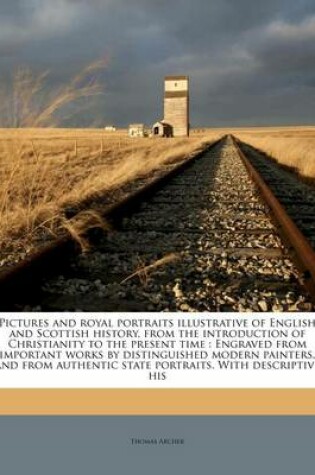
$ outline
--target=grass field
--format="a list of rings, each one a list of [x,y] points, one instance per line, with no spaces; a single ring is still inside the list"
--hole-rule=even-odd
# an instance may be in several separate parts
[[[293,126],[291,127],[265,127],[212,129],[212,133],[216,131],[219,135],[232,134],[241,140],[248,143],[270,155],[280,163],[287,166],[304,178],[315,180],[315,126]],[[197,129],[193,135],[198,136],[206,133],[208,129]]]
[[[75,224],[65,219],[64,212],[66,207],[76,205],[92,196],[104,193],[109,193],[140,176],[149,174],[164,165],[178,160],[201,148],[206,142],[210,142],[226,134],[231,133],[242,140],[268,153],[281,163],[296,169],[303,176],[315,178],[315,127],[277,127],[279,128],[217,129],[200,129],[193,131],[189,139],[129,139],[126,129],[111,133],[98,129],[60,129],[56,128],[20,129],[0,129],[0,175],[1,179],[0,198],[0,265],[2,256],[16,252],[28,252],[67,229],[76,234]]]
[[[293,169],[303,177],[315,179],[315,127],[310,126],[308,127],[292,127],[235,129],[229,131],[242,140],[262,150],[276,159],[280,163]]]
[[[3,253],[12,253],[12,249],[22,249],[28,252],[49,236],[55,236],[65,229],[71,229],[74,233],[73,224],[65,219],[64,214],[65,207],[76,204],[94,195],[109,192],[168,163],[178,160],[201,148],[205,142],[217,139],[217,132],[188,139],[129,139],[126,130],[108,134],[99,129],[0,129],[0,175],[1,179],[0,198],[0,247]]]

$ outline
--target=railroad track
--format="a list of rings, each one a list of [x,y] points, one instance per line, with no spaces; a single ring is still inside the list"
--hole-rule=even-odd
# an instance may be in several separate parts
[[[7,310],[30,311],[252,311],[310,311],[314,309],[310,295],[313,291],[313,265],[314,253],[309,243],[299,233],[297,247],[289,235],[294,225],[286,214],[285,221],[290,221],[290,230],[280,221],[276,210],[272,212],[250,175],[254,174],[250,164],[261,162],[259,166],[269,170],[265,174],[279,194],[287,197],[289,192],[279,191],[280,171],[275,174],[255,150],[237,142],[231,137],[226,137],[199,157],[181,166],[123,203],[106,212],[106,219],[113,225],[113,231],[101,236],[92,251],[73,257],[58,274],[59,263],[65,263],[64,256],[73,252],[74,245],[67,240],[51,252],[49,258],[37,259],[36,265],[22,270],[23,278],[18,272],[0,281],[2,295],[9,295],[10,287],[19,289],[15,298],[4,298],[1,308]],[[42,280],[42,274],[46,274],[52,263],[56,264],[53,277]],[[315,202],[315,194],[308,188],[304,194],[310,204]],[[302,232],[308,233],[311,245],[314,241],[307,219]],[[311,207],[305,204],[305,215],[310,219]],[[27,273],[33,270],[33,286]],[[294,194],[291,188],[292,206],[294,206]],[[298,246],[303,242],[302,256]],[[283,180],[291,184],[291,177]]]

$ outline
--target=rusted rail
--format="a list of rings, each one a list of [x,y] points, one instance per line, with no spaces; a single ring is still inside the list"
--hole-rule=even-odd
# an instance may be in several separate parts
[[[303,284],[315,302],[315,252],[305,236],[301,232],[287,213],[285,209],[270,189],[264,180],[247,158],[239,146],[238,140],[233,136],[231,136],[234,143],[243,162],[247,169],[249,174],[259,189],[262,196],[270,208],[275,219],[278,227],[283,237],[289,244],[293,252],[293,256],[300,271],[303,279]]]

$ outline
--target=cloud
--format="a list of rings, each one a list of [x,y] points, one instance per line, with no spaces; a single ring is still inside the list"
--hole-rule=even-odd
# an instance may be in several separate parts
[[[304,79],[307,81],[310,74],[315,77],[315,51],[314,47],[315,35],[315,14],[297,22],[280,20],[272,21],[265,27],[252,32],[243,38],[236,46],[236,50],[241,51],[248,57],[248,65],[255,65],[255,69],[258,74],[272,77],[274,81],[278,80],[282,75],[282,80],[289,83],[294,75],[298,84]]]
[[[276,39],[285,42],[289,41],[290,42],[302,41],[315,39],[315,15],[306,18],[298,24],[288,23],[283,21],[279,21],[273,22],[266,28],[266,33],[270,38],[272,40]]]
[[[11,0],[0,6],[0,53],[3,57],[1,65],[3,71],[15,64],[29,64],[35,68],[55,69],[55,82],[64,81],[90,61],[108,55],[111,59],[105,78],[107,94],[104,102],[98,106],[102,114],[123,125],[130,121],[151,121],[161,114],[163,82],[163,75],[188,73],[191,78],[192,123],[212,123],[258,121],[260,109],[262,118],[281,121],[293,111],[296,117],[305,117],[310,121],[315,79],[315,0],[266,0],[258,2],[250,0],[89,0]]]
[[[40,0],[29,0],[27,3],[20,1],[16,7],[16,15],[2,15],[0,18],[0,40],[2,45],[20,45],[26,42],[32,42],[58,35],[67,34],[80,27],[85,17],[89,14],[86,4],[72,0]]]

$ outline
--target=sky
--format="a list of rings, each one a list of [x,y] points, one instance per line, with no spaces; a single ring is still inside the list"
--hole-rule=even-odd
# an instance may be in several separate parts
[[[125,126],[131,122],[143,122],[149,125],[163,117],[163,78],[167,75],[190,75],[191,123],[192,127],[204,127],[315,124],[315,0],[0,0],[0,83],[8,80],[18,67],[29,66],[36,74],[49,69],[48,85],[53,88],[67,82],[86,65],[99,59],[106,59],[106,66],[100,78],[104,91],[103,95],[90,100],[86,111],[65,120],[64,124],[70,126],[107,125]]]

